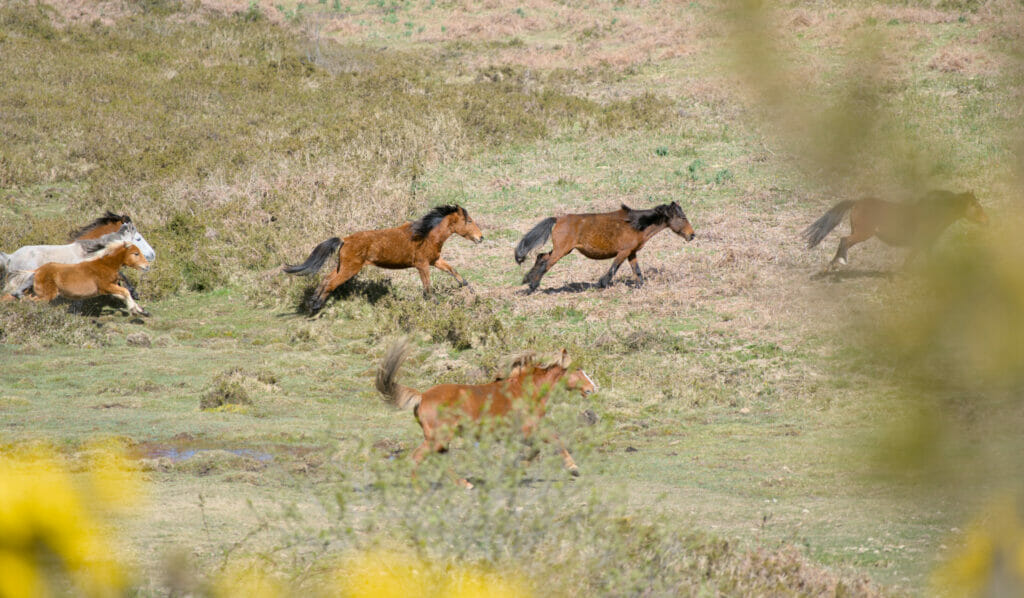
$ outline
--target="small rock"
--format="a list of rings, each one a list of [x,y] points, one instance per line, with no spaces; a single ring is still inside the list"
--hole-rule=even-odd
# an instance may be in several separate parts
[[[138,332],[127,335],[126,340],[127,344],[132,346],[149,347],[152,345],[149,335],[143,332]]]
[[[597,414],[593,410],[589,409],[584,409],[579,415],[578,419],[580,423],[590,426],[594,425],[598,422],[599,418]]]
[[[638,452],[638,449],[635,448],[631,446],[630,446],[625,449],[625,452],[630,453],[634,452]]]
[[[739,409],[739,413],[744,414],[748,414],[750,413],[750,409],[746,407]]]

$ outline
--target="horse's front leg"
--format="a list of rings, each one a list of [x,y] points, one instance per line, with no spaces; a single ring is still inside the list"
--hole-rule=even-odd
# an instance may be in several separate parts
[[[423,287],[423,292],[424,298],[430,298],[432,294],[429,269],[430,265],[426,262],[415,264],[415,266],[418,271]]]
[[[437,268],[450,274],[454,277],[461,287],[468,287],[471,291],[475,292],[468,282],[448,263],[443,258],[438,258],[433,265]]]
[[[605,288],[611,285],[611,282],[621,264],[626,260],[629,255],[629,252],[620,252],[614,259],[612,264],[609,270],[597,283],[600,288]]]
[[[116,284],[107,285],[100,289],[102,293],[116,296],[122,299],[125,303],[130,313],[135,315],[150,316],[150,314],[136,303],[128,290]]]
[[[628,260],[637,281],[637,286],[638,288],[642,287],[645,281],[639,266],[638,263],[636,254],[635,252],[629,255]]]
[[[131,297],[136,301],[139,297],[137,291],[128,279],[123,273],[119,271],[118,274],[118,278],[120,285],[128,290]]]

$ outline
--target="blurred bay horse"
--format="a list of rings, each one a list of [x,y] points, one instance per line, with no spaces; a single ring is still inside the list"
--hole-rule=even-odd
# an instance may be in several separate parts
[[[412,409],[425,437],[423,443],[412,453],[411,458],[417,465],[431,452],[443,452],[463,421],[479,421],[481,417],[504,418],[515,409],[521,409],[526,416],[521,429],[524,436],[529,437],[545,414],[548,395],[553,386],[563,380],[567,389],[579,391],[584,396],[596,391],[596,385],[582,369],[571,368],[569,356],[563,348],[555,361],[547,365],[537,365],[529,354],[515,362],[509,375],[486,384],[441,384],[422,392],[396,383],[397,374],[410,349],[408,342],[404,340],[396,343],[388,350],[376,376],[376,387],[388,404],[400,409]],[[566,468],[574,475],[578,475],[578,468],[568,451],[554,435],[553,440],[558,443]],[[470,486],[465,480],[459,480],[462,484]]]
[[[31,272],[20,288],[13,294],[17,297],[23,296],[28,292],[31,299],[39,301],[51,301],[59,296],[71,300],[83,299],[104,295],[112,295],[120,298],[132,314],[149,315],[132,298],[128,290],[117,284],[120,266],[129,266],[143,271],[148,270],[149,264],[139,248],[126,241],[119,241],[112,244],[100,257],[71,264],[49,262]]]
[[[801,232],[802,239],[806,241],[809,249],[817,246],[839,223],[848,211],[850,215],[851,234],[841,238],[835,255],[824,271],[828,272],[847,264],[847,251],[853,246],[876,236],[888,245],[911,248],[904,265],[909,265],[917,254],[930,248],[941,234],[953,223],[962,218],[984,225],[988,224],[988,217],[973,192],[956,193],[942,190],[933,190],[914,203],[895,203],[872,197],[839,202],[813,223]]]
[[[447,262],[439,256],[443,245],[452,234],[458,234],[476,243],[483,241],[482,232],[465,209],[457,205],[447,205],[434,208],[419,220],[393,228],[358,232],[341,239],[334,237],[323,242],[315,248],[304,263],[297,265],[286,265],[283,270],[288,274],[309,275],[316,273],[334,252],[338,252],[337,270],[322,281],[306,304],[311,314],[317,313],[323,306],[332,291],[354,276],[368,263],[386,269],[417,268],[422,282],[424,295],[429,296],[431,292],[429,267],[433,266],[452,275],[462,287],[469,283]]]
[[[155,259],[155,254],[152,248],[129,219],[110,232],[96,238],[78,240],[62,245],[43,245],[25,246],[10,254],[0,253],[0,267],[4,272],[3,292],[9,294],[21,287],[31,272],[47,262],[71,264],[98,257],[106,247],[119,241],[126,241],[135,244],[149,261]]]
[[[597,283],[600,288],[608,287],[622,262],[628,259],[640,287],[644,281],[637,260],[637,253],[650,238],[667,227],[690,242],[696,234],[680,206],[674,201],[651,209],[637,210],[622,204],[619,210],[605,213],[570,214],[544,219],[527,233],[515,247],[515,261],[521,264],[532,250],[551,237],[553,246],[550,252],[539,254],[533,267],[524,277],[523,284],[529,284],[529,293],[536,291],[542,277],[560,259],[574,250],[593,260],[614,259],[610,269]]]

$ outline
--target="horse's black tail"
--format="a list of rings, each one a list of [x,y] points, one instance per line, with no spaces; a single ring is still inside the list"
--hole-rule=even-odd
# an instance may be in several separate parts
[[[524,236],[517,245],[515,249],[515,259],[517,263],[521,264],[526,258],[530,251],[547,241],[551,234],[552,229],[558,219],[555,217],[549,217],[539,223]]]
[[[817,246],[841,221],[847,212],[849,212],[855,203],[852,199],[838,203],[829,210],[821,217],[805,229],[800,234],[801,238],[805,240],[809,249]]]
[[[285,273],[301,275],[304,276],[313,274],[321,269],[326,260],[343,245],[343,241],[337,237],[333,237],[317,245],[311,253],[305,262],[299,265],[285,265],[283,269]]]

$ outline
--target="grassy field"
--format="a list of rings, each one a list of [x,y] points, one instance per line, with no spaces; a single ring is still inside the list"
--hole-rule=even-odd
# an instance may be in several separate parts
[[[909,361],[886,359],[905,331],[892,332],[930,293],[934,265],[974,245],[979,233],[966,223],[954,224],[929,262],[901,272],[902,252],[875,241],[853,248],[849,270],[819,278],[838,236],[807,252],[798,232],[837,201],[870,193],[901,200],[926,188],[973,189],[991,214],[1013,214],[1018,169],[1021,10],[1014,2],[798,3],[764,14],[705,2],[359,2],[275,3],[162,1],[49,6],[15,2],[0,5],[0,136],[0,249],[56,241],[107,209],[130,213],[159,255],[150,274],[131,275],[152,318],[134,320],[118,310],[4,303],[0,315],[0,451],[44,442],[75,468],[97,437],[119,441],[144,479],[148,498],[120,524],[123,558],[134,565],[142,595],[195,590],[227,563],[255,558],[301,588],[313,583],[323,560],[353,547],[396,544],[429,558],[464,560],[518,573],[538,592],[574,594],[897,594],[922,592],[967,518],[1003,480],[1020,440],[1011,432],[1020,408],[990,427],[985,407],[964,404],[987,389],[908,384]],[[420,390],[442,381],[485,382],[509,354],[565,348],[601,387],[592,397],[559,394],[549,422],[569,442],[583,475],[573,483],[548,457],[532,467],[515,466],[516,443],[461,440],[425,474],[439,485],[411,486],[407,456],[422,438],[413,416],[388,410],[372,388],[374,369],[390,343],[403,335],[417,347],[401,379]],[[280,273],[329,236],[397,224],[445,202],[464,205],[486,234],[480,246],[454,236],[443,254],[473,285],[474,293],[435,270],[436,301],[422,299],[416,272],[365,270],[312,319],[298,308],[311,282]],[[625,267],[608,290],[593,285],[608,266],[573,254],[558,263],[535,294],[525,296],[511,248],[538,220],[558,213],[649,206],[674,200],[681,204],[698,234],[690,244],[666,230],[639,254],[647,285],[637,289]],[[940,445],[923,467],[913,444],[922,413],[960,392],[942,405],[990,441]],[[448,461],[484,482],[470,494],[445,483]],[[525,555],[547,563],[534,572],[514,559]],[[1010,229],[1010,217],[995,218],[994,235]],[[235,402],[200,410],[220,397]]]

